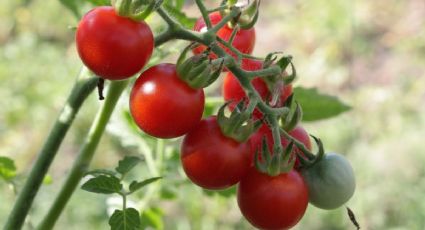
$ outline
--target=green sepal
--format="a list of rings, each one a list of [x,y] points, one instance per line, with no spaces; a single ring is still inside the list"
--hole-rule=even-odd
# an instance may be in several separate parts
[[[261,152],[257,149],[255,152],[254,157],[254,165],[257,170],[264,173],[267,172],[267,163],[263,160],[262,162],[259,158],[259,152]]]
[[[219,66],[209,77],[204,86],[205,87],[209,86],[210,85],[216,81],[221,74],[223,70],[224,66],[224,62],[225,62],[223,58],[221,62],[220,62]]]
[[[274,154],[271,156],[271,160],[269,166],[268,164],[268,169],[267,174],[271,176],[276,176],[280,174],[280,163],[279,154]]]
[[[245,29],[244,30],[252,28],[256,23],[258,20],[259,14],[260,0],[255,0],[243,10],[238,22],[239,25],[241,29]]]
[[[294,112],[292,114],[290,113],[286,114],[286,115],[281,117],[282,128],[286,131],[288,132],[294,129],[302,119],[303,112],[301,107],[298,102],[294,102],[296,103],[296,107]]]
[[[300,162],[300,166],[301,164],[300,168],[302,168],[308,165],[310,162],[309,160],[305,159],[305,155],[304,157],[300,152],[296,151],[295,151]]]
[[[324,147],[322,141],[318,138],[312,135],[309,135],[315,140],[317,147],[318,145],[318,153],[317,151],[316,157],[312,164],[313,165],[320,161],[323,157],[324,157],[325,153]]]
[[[217,120],[220,127],[222,133],[226,136],[235,140],[239,142],[245,142],[253,133],[257,131],[260,126],[257,121],[251,120],[251,114],[247,113],[246,108],[241,108],[243,101],[239,102],[239,104],[236,109],[233,110],[229,117],[225,117],[225,108],[231,103],[230,101],[221,106],[217,114]]]
[[[217,80],[221,73],[224,67],[224,59],[220,59],[212,61],[209,57],[209,51],[205,51],[204,53],[200,54],[187,58],[186,59],[187,52],[196,44],[191,44],[184,49],[182,53],[179,57],[177,61],[177,71],[179,78],[187,83],[190,87],[195,89],[204,88],[208,86]]]
[[[113,0],[112,3],[112,4],[115,8],[115,12],[116,11],[118,15],[125,17],[127,17],[131,15],[131,6],[132,0]]]
[[[134,0],[131,6],[131,18],[138,21],[143,20],[145,20],[149,15],[160,7],[164,1],[165,0]]]
[[[272,52],[268,54],[264,60],[263,64],[263,68],[267,68],[271,66],[278,57],[277,55],[280,54],[282,54],[282,52]]]
[[[285,100],[287,101],[285,101],[283,106],[286,107],[291,108],[292,106],[292,104],[294,100],[294,93],[293,93]]]
[[[191,50],[196,46],[197,46],[197,43],[191,43],[191,44],[185,47],[182,52],[179,56],[176,63],[177,68],[178,70],[179,66],[181,66],[186,59],[187,55],[187,53]]]
[[[304,159],[299,153],[299,158],[301,162],[301,168],[307,168],[311,167],[317,163],[322,160],[322,159],[325,155],[325,150],[322,141],[318,138],[312,135],[310,135],[315,141],[316,145],[318,146],[318,150],[316,155],[315,155],[310,152],[304,151],[301,149],[300,149],[305,155],[308,159],[309,160]]]
[[[294,148],[294,143],[291,141],[285,149],[284,153],[280,156],[282,157],[280,167],[280,173],[287,173],[292,170],[295,164],[295,162],[296,156],[292,156],[292,152]]]
[[[289,84],[293,82],[297,76],[295,67],[292,61],[293,57],[290,55],[286,56],[284,56],[277,61],[276,64],[277,65],[282,69],[282,73],[285,73],[285,71],[290,64],[291,68],[291,74],[286,76],[284,76],[284,82],[285,84]]]
[[[270,153],[269,148],[268,146],[266,137],[263,137],[262,142],[262,155],[261,155],[263,160],[268,164],[270,164],[271,160],[271,151]]]

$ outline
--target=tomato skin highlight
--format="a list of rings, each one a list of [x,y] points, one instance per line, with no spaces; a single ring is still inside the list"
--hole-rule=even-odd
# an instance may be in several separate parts
[[[247,97],[245,92],[239,82],[237,78],[230,72],[228,72],[223,80],[222,93],[223,97],[225,101],[232,101],[229,106],[232,111],[236,106],[238,102]],[[257,91],[263,100],[271,100],[272,94],[268,88],[264,80],[259,77],[255,77],[251,82],[256,91]],[[245,70],[250,71],[254,71],[262,69],[263,65],[261,61],[249,59],[243,59],[241,67]],[[281,91],[278,104],[275,107],[281,107],[287,99],[292,93],[293,89],[291,84],[285,85],[280,89]],[[262,113],[256,108],[253,113],[255,118],[262,118]]]
[[[150,58],[154,47],[154,38],[150,27],[143,21],[138,22],[128,18],[117,15],[113,7],[107,6],[103,6],[94,8],[85,15],[79,23],[76,33],[76,43],[78,54],[85,65],[98,76],[110,80],[121,80],[130,77],[140,71],[145,65]]]
[[[251,168],[249,172],[243,177],[238,186],[237,195],[237,201],[240,209],[244,217],[256,228],[272,230],[276,229],[289,229],[298,223],[305,213],[308,203],[308,190],[302,177],[297,171],[293,170],[288,173],[279,175],[274,177],[258,172],[255,168]]]
[[[250,161],[249,157],[250,147],[248,143],[240,143],[230,138],[223,135],[218,124],[215,115],[203,120],[192,130],[185,136],[181,146],[181,160],[183,168],[186,174],[192,182],[203,188],[215,190],[227,188],[237,183],[246,173],[250,166]]]
[[[236,49],[243,53],[247,54],[251,54],[254,48],[255,44],[256,36],[254,27],[246,30],[241,29],[238,31],[232,44]],[[229,41],[230,37],[232,33],[233,29],[225,25],[217,32],[217,36],[221,38],[226,41]],[[209,17],[211,21],[213,26],[219,23],[223,19],[219,12],[214,12],[209,14]],[[202,32],[206,28],[206,24],[201,16],[196,22],[193,29],[195,31]],[[195,55],[201,53],[205,51],[207,47],[204,45],[199,45],[192,50]],[[236,55],[227,48],[221,45],[220,45],[226,52],[236,58]],[[218,57],[214,54],[211,54],[211,57],[215,59]]]
[[[254,165],[254,157],[256,151],[261,151],[263,138],[266,138],[267,145],[270,152],[272,153],[273,149],[274,143],[272,132],[270,128],[265,124],[261,128],[249,138],[249,142],[251,146],[251,153],[252,165]],[[306,148],[311,151],[312,147],[311,141],[309,135],[305,129],[300,125],[298,125],[292,130],[287,133],[305,145]],[[281,143],[283,147],[289,146],[289,141],[283,137],[281,137]],[[294,146],[292,152],[294,158],[297,152],[302,154],[301,150]],[[296,157],[295,168],[297,168],[300,164],[298,159]]]
[[[198,124],[201,119],[204,107],[204,93],[202,89],[192,89],[183,81],[177,75],[175,64],[160,64],[150,68],[141,74],[133,86],[130,96],[130,111],[136,123],[143,131],[152,136],[160,138],[173,138],[181,136],[188,132]]]
[[[353,196],[355,189],[355,176],[352,168],[348,160],[341,155],[333,153],[328,153],[317,163],[311,167],[306,169],[302,169],[301,172],[305,180],[309,190],[310,198],[309,197],[310,203],[319,208],[328,210],[335,209],[343,205]]]

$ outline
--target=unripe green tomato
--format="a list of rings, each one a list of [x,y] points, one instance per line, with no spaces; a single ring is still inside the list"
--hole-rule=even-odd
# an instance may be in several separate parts
[[[333,153],[325,154],[322,159],[311,167],[300,170],[307,184],[309,192],[309,202],[318,208],[330,210],[335,209],[345,204],[352,196],[355,190],[355,178],[353,170],[350,164],[346,158],[339,154]]]

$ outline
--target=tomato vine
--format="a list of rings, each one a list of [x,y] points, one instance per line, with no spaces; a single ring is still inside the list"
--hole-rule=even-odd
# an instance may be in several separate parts
[[[131,114],[141,129],[150,135],[161,138],[172,138],[186,135],[182,145],[182,164],[187,175],[195,184],[208,189],[224,189],[240,182],[238,189],[238,201],[243,215],[256,227],[279,229],[292,227],[301,219],[309,201],[318,207],[329,209],[340,207],[353,195],[355,187],[354,175],[348,162],[341,155],[326,154],[320,138],[313,137],[318,147],[318,154],[311,153],[310,142],[290,134],[303,117],[301,107],[297,103],[295,111],[291,106],[293,98],[284,90],[292,92],[292,82],[297,75],[291,56],[285,56],[274,52],[262,58],[251,55],[256,33],[252,32],[246,47],[238,47],[238,32],[251,29],[258,17],[259,0],[248,6],[240,6],[234,1],[225,1],[216,9],[208,10],[202,0],[194,0],[203,18],[197,21],[206,27],[206,31],[197,27],[193,30],[187,29],[172,17],[162,5],[160,0],[151,0],[147,6],[138,1],[123,0],[114,2],[116,11],[111,7],[96,8],[85,16],[94,18],[97,13],[105,11],[103,17],[114,17],[110,20],[102,19],[93,24],[80,22],[77,32],[77,49],[84,63],[102,79],[111,80],[105,100],[101,106],[75,162],[64,184],[38,229],[52,229],[74,191],[87,171],[106,126],[122,93],[130,83],[127,79],[142,69],[151,55],[153,46],[157,47],[173,39],[179,39],[191,42],[194,56],[184,63],[186,52],[176,66],[172,64],[160,64],[143,71],[133,89],[130,100]],[[72,92],[35,163],[29,177],[14,206],[4,229],[20,229],[43,179],[69,127],[82,104],[98,83],[98,77],[83,72],[78,79]],[[222,106],[217,116],[201,120],[204,100],[203,88],[215,81],[221,71],[228,71],[237,82],[244,94]],[[127,209],[126,197],[148,182],[137,182],[130,184],[129,191],[123,190],[121,184],[126,171],[120,171],[118,166],[117,171],[123,175],[118,179],[114,173],[102,171],[102,178],[109,181],[115,189],[106,191],[96,187],[96,183],[83,185],[83,189],[93,192],[121,194],[123,201],[123,210],[117,212],[111,217],[110,226],[116,225],[119,218],[137,215],[133,210]],[[151,97],[152,89],[161,90],[161,86],[166,91],[181,89],[178,100],[193,92],[198,93],[193,102],[197,108],[193,110],[177,100],[170,105],[173,95],[164,103],[164,93]],[[166,30],[153,39],[150,29],[143,19],[155,10],[167,25]],[[270,135],[259,133],[261,151],[251,152],[247,140],[261,126],[267,126]],[[118,43],[111,33],[117,33],[117,28],[128,35],[126,39],[138,41],[130,46],[128,40],[121,39]],[[329,201],[327,187],[332,187],[339,196],[337,201]],[[252,69],[243,66],[244,59],[261,63],[260,67]],[[270,200],[258,191],[273,188]],[[260,91],[255,79],[264,83],[266,94]],[[223,111],[229,105],[233,111],[227,118]],[[104,33],[88,26],[98,25],[109,33]],[[271,208],[275,200],[280,205],[275,213]],[[149,81],[151,89],[144,91],[145,81]],[[344,184],[335,174],[345,174]],[[204,146],[220,146],[212,152]],[[112,52],[101,53],[113,44]],[[116,23],[125,23],[125,28],[119,28]],[[177,119],[172,120],[173,114],[182,115]],[[188,115],[194,116],[183,125]],[[291,212],[285,205],[298,210]],[[289,196],[282,196],[281,191],[286,191]],[[294,168],[295,158],[300,161]],[[317,182],[318,178],[323,180],[322,185]],[[159,114],[145,114],[154,111]],[[134,33],[133,26],[139,29]],[[214,168],[221,169],[212,173]],[[191,70],[191,76],[185,76]],[[143,54],[138,60],[139,52]],[[334,172],[324,170],[331,168]],[[224,28],[226,35],[221,33]],[[163,110],[168,106],[172,109]],[[176,122],[183,127],[177,127]],[[257,110],[261,115],[256,116]]]

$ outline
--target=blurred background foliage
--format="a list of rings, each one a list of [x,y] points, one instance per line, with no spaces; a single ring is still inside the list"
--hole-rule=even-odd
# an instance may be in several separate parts
[[[315,87],[320,91],[337,96],[353,107],[351,111],[335,118],[311,123],[303,123],[309,132],[322,138],[328,151],[344,153],[352,163],[357,177],[357,190],[348,205],[355,212],[362,229],[423,229],[425,225],[425,166],[425,149],[422,141],[425,135],[425,2],[421,0],[378,0],[374,1],[318,0],[268,0],[262,2],[260,20],[257,29],[256,55],[264,55],[268,52],[279,50],[294,56],[299,76],[296,86]],[[78,22],[73,12],[66,10],[60,1],[18,0],[0,2],[0,155],[10,157],[15,160],[19,176],[15,181],[18,191],[27,172],[55,119],[82,65],[75,50],[73,26]],[[124,95],[93,160],[92,168],[113,168],[125,154],[152,156],[151,167],[140,166],[134,177],[145,178],[161,174],[166,178],[149,186],[132,199],[133,205],[143,211],[142,221],[152,229],[194,229],[198,230],[229,229],[253,229],[240,215],[232,190],[220,194],[205,192],[187,181],[179,165],[178,140],[166,141],[165,147],[139,132],[129,118],[127,104],[128,95]],[[74,159],[99,105],[97,97],[94,93],[87,101],[65,141],[49,173],[52,180],[44,185],[35,202],[26,229],[31,229],[46,212]],[[58,223],[56,229],[107,229],[107,217],[117,203],[114,197],[101,196],[77,190]],[[333,211],[323,211],[311,206],[296,229],[353,229],[344,208]],[[0,223],[4,223],[16,196],[7,183],[0,180]],[[190,17],[200,16],[190,1],[183,8]],[[161,22],[157,17],[150,17],[148,23],[159,30]],[[209,89],[209,95],[220,96],[219,82]],[[161,50],[176,53],[183,42]],[[86,4],[80,10],[82,14],[91,8]],[[219,1],[207,1],[212,7]],[[218,103],[211,99],[210,108]],[[176,55],[172,55],[166,60],[173,61]]]

